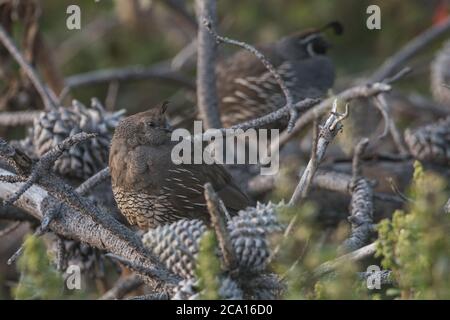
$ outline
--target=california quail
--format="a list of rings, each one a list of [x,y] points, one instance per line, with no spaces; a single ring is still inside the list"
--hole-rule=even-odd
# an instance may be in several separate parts
[[[247,51],[241,50],[229,58],[219,63],[217,69],[217,83],[222,123],[226,127],[259,117],[276,110],[285,104],[285,99],[279,86],[275,79],[255,56]],[[323,96],[334,83],[334,67],[330,59],[326,56],[327,50],[330,46],[321,33],[326,29],[332,28],[336,34],[341,34],[343,29],[340,23],[332,22],[321,29],[311,29],[287,36],[274,43],[263,45],[257,47],[275,67],[285,81],[293,96],[295,102],[305,98],[315,98]],[[287,124],[287,118],[274,126],[281,129]]]
[[[215,164],[183,164],[177,165],[172,162],[171,155],[172,148],[177,142],[171,140],[171,132],[165,116],[166,104],[131,116],[121,121],[115,130],[111,145],[109,160],[113,191],[118,207],[132,225],[136,225],[142,229],[152,228],[162,224],[171,223],[183,218],[209,220],[209,216],[204,197],[204,184],[210,182],[231,214],[247,207],[249,201],[247,197],[237,186],[228,172],[223,166]]]

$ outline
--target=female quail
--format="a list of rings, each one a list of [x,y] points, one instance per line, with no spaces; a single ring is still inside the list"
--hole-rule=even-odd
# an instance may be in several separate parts
[[[210,182],[231,214],[247,207],[249,201],[247,197],[237,186],[230,175],[223,166],[215,164],[174,164],[171,159],[171,151],[176,142],[171,142],[171,130],[168,125],[164,114],[167,104],[130,116],[121,121],[115,130],[110,148],[109,162],[114,196],[119,208],[131,225],[136,225],[143,230],[163,224],[171,223],[183,218],[208,220],[209,216],[204,197],[204,184]]]

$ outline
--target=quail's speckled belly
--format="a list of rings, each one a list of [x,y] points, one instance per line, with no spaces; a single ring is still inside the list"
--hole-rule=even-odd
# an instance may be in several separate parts
[[[113,191],[115,199],[120,210],[131,225],[136,225],[142,229],[146,229],[153,228],[157,226],[174,222],[181,218],[174,212],[167,195],[152,195],[144,193],[129,192],[117,186],[113,186]]]

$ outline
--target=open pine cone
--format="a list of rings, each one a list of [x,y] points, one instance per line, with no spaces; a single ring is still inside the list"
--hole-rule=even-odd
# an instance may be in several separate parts
[[[450,116],[437,122],[412,130],[408,129],[405,132],[405,140],[411,153],[416,159],[441,165],[450,165]]]

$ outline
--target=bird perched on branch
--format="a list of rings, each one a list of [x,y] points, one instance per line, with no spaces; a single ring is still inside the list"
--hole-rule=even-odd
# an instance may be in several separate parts
[[[335,75],[333,63],[326,55],[330,45],[323,36],[324,31],[331,28],[337,34],[343,33],[343,26],[338,22],[332,22],[319,29],[311,29],[284,37],[277,42],[256,47],[274,66],[289,88],[296,102],[304,98],[315,98],[323,96],[333,84]],[[227,127],[265,115],[285,105],[286,100],[275,78],[253,54],[245,50],[241,50],[229,58],[219,63],[217,69],[217,83],[222,124]],[[283,130],[287,123],[287,118],[283,121],[274,126]]]
[[[115,130],[111,145],[109,161],[114,196],[119,208],[131,225],[136,225],[142,229],[152,228],[163,224],[171,223],[183,218],[209,220],[209,215],[204,195],[204,185],[209,181],[222,200],[231,215],[247,207],[249,203],[247,196],[241,191],[225,168],[217,164],[185,164],[175,165],[171,158],[172,149],[177,142],[171,141],[171,129],[168,125],[165,115],[167,102],[160,106],[128,117],[121,121]]]

